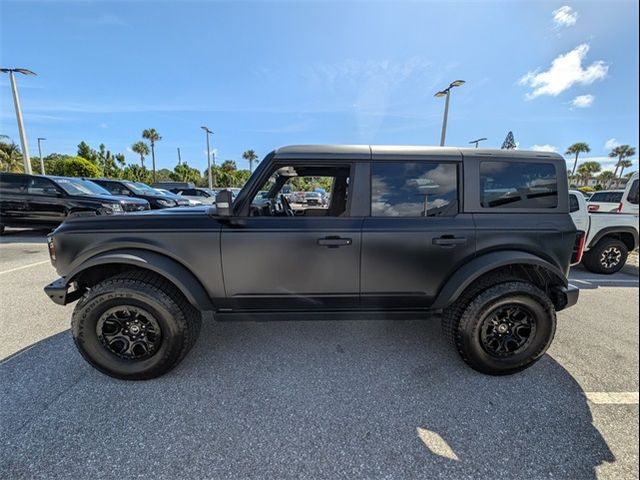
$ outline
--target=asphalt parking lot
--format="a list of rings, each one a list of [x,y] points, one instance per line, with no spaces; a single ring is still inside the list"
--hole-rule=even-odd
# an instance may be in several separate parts
[[[638,267],[630,265],[614,276],[598,276],[577,267],[570,277],[582,290],[579,304],[560,314],[556,339],[548,354],[533,367],[512,377],[488,377],[468,369],[443,340],[437,320],[228,323],[205,322],[198,344],[181,365],[165,376],[148,382],[124,382],[107,377],[87,366],[75,349],[68,329],[72,306],[60,307],[47,300],[41,288],[55,277],[41,233],[12,232],[0,238],[0,298],[2,335],[0,341],[0,478],[426,478],[514,478],[629,479],[638,477]]]

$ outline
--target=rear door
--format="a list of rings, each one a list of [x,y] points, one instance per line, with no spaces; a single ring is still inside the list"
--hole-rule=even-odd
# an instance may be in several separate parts
[[[378,155],[374,153],[370,168],[370,216],[363,221],[361,281],[361,302],[364,308],[417,308],[428,307],[434,300],[442,284],[460,265],[473,256],[475,249],[475,234],[472,216],[460,212],[461,170],[460,155],[436,153],[409,158],[384,154]]]
[[[26,220],[28,205],[26,197],[26,188],[28,176],[16,174],[0,174],[0,224],[8,226],[14,225],[18,226],[24,223]]]

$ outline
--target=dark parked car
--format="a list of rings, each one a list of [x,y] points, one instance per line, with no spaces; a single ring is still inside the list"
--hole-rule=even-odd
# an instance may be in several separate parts
[[[69,217],[91,215],[111,215],[150,209],[148,202],[139,199],[115,196],[92,182],[77,178],[4,173],[0,173],[0,231],[4,231],[5,226],[16,227],[53,228]]]
[[[91,180],[115,195],[121,195],[143,199],[149,202],[151,209],[160,209],[180,206],[177,201],[157,191],[144,183],[125,180],[109,179],[91,179]],[[183,200],[184,205],[188,205],[188,201]]]
[[[556,312],[576,304],[579,291],[566,281],[570,265],[580,260],[584,233],[577,231],[570,214],[565,160],[557,154],[506,150],[371,146],[293,146],[275,150],[262,161],[236,199],[226,190],[217,194],[216,205],[151,212],[133,217],[91,218],[65,223],[49,237],[51,260],[61,277],[44,288],[49,298],[62,305],[78,300],[72,319],[72,334],[83,357],[100,371],[123,379],[146,379],[162,375],[180,362],[195,342],[200,330],[202,311],[212,311],[218,319],[318,318],[393,318],[441,312],[443,330],[464,361],[480,372],[498,375],[514,373],[534,364],[547,350],[556,330]],[[306,183],[327,176],[333,182],[327,208],[293,210],[282,190],[301,176]],[[266,190],[266,203],[253,200]]]

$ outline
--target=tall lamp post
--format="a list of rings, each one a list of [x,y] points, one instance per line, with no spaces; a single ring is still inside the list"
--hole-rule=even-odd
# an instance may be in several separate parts
[[[8,73],[12,90],[13,97],[17,120],[23,155],[25,173],[30,174],[32,173],[28,147],[27,139],[24,127],[23,120],[16,83],[14,77],[14,73],[19,73],[25,75],[37,75],[30,70],[20,68],[14,69],[4,68],[0,68],[0,73]]]
[[[484,141],[488,139],[484,137],[483,138],[479,138],[475,140],[469,141],[469,144],[475,144],[475,148],[478,148],[478,144],[482,141]]]
[[[41,173],[43,175],[45,175],[45,170],[42,153],[41,145],[41,141],[47,140],[45,139],[47,138],[38,137],[37,139],[38,145],[39,157],[40,161]]]
[[[442,127],[440,147],[445,145],[446,132],[448,116],[449,102],[450,96],[450,92],[452,88],[461,86],[466,82],[463,80],[455,80],[445,89],[438,92],[433,95],[436,97],[446,97],[444,114]]]
[[[214,188],[213,187],[213,180],[211,164],[210,140],[210,135],[214,134],[209,128],[205,126],[200,127],[205,131],[206,135],[207,154],[208,170],[208,184],[210,189]]]

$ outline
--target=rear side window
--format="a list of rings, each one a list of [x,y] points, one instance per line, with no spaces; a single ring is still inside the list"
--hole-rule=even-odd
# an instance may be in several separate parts
[[[119,184],[110,182],[99,182],[100,187],[101,186],[113,194],[118,194],[121,192],[122,188]]]
[[[390,162],[386,163],[371,163],[371,215],[379,217],[420,217],[455,216],[458,212],[457,165],[452,163],[422,162]]]
[[[579,210],[579,201],[575,194],[570,194],[569,198],[570,202],[570,214]]]
[[[527,209],[556,208],[558,204],[558,185],[555,166],[553,164],[494,161],[485,161],[480,163],[480,184],[481,205],[485,208],[510,208]]]
[[[637,205],[639,204],[639,180],[637,179],[635,180],[634,180],[629,190],[629,192],[627,196],[627,201],[632,204]]]
[[[24,189],[26,185],[26,177],[17,175],[0,175],[0,192],[5,193],[24,193]]]

